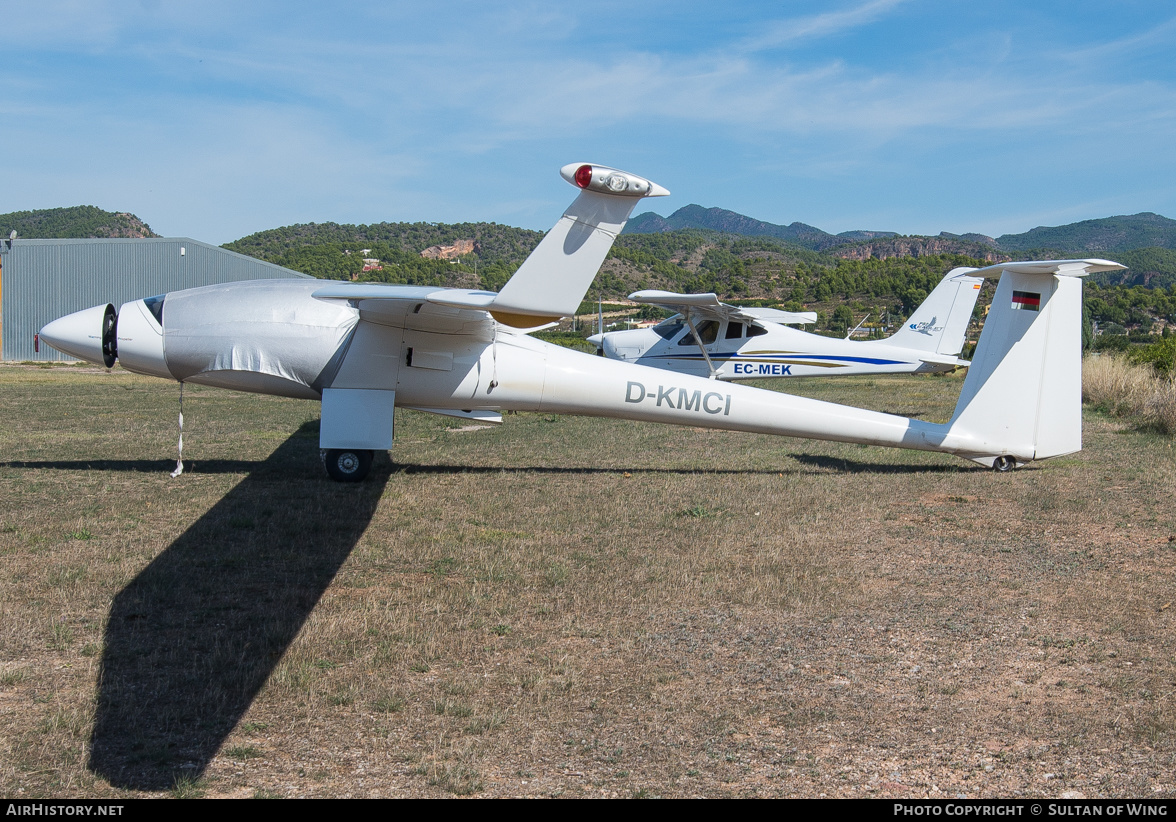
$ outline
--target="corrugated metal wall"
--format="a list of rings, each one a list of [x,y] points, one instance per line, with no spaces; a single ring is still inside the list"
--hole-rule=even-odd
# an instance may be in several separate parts
[[[9,361],[69,359],[44,344],[39,354],[34,351],[34,334],[49,321],[81,309],[110,302],[117,308],[124,302],[177,290],[238,280],[306,277],[300,273],[187,238],[146,239],[18,240],[0,242],[0,321],[2,325],[2,347],[0,359]]]

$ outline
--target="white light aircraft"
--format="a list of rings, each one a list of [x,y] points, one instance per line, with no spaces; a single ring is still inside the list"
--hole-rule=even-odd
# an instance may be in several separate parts
[[[1001,277],[994,301],[952,420],[937,424],[602,358],[538,341],[526,333],[575,311],[620,230],[641,197],[667,195],[667,190],[641,177],[597,164],[570,164],[560,171],[581,193],[500,292],[358,283],[288,280],[245,281],[177,291],[124,304],[96,306],[53,321],[39,335],[61,352],[89,361],[167,379],[321,401],[320,446],[329,475],[343,482],[365,477],[375,451],[391,449],[395,406],[500,423],[503,410],[591,415],[950,453],[1004,471],[1024,463],[1081,449],[1080,360],[1081,275],[1123,267],[1101,259],[998,264],[971,274]]]
[[[949,272],[900,329],[886,339],[870,341],[831,338],[787,327],[789,323],[808,323],[817,320],[814,312],[796,313],[767,308],[742,308],[720,302],[715,294],[680,294],[662,291],[640,291],[628,296],[634,302],[656,305],[680,313],[655,327],[597,334],[589,338],[601,356],[672,371],[724,380],[737,380],[774,377],[946,372],[969,363],[958,358],[983,279],[969,275],[977,269],[960,267]]]

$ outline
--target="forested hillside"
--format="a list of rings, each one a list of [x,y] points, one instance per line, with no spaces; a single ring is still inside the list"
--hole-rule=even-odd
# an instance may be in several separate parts
[[[620,236],[595,283],[602,296],[616,300],[639,288],[660,288],[684,291],[715,291],[732,298],[822,302],[853,295],[874,298],[893,295],[897,301],[911,276],[942,276],[944,266],[980,263],[963,255],[854,259],[840,259],[772,238],[740,236],[709,231],[676,231],[653,234]],[[522,262],[542,237],[542,233],[489,223],[463,224],[389,223],[355,226],[330,223],[292,226],[259,233],[228,244],[224,247],[323,278],[495,288]],[[451,246],[462,240],[472,240],[472,251],[447,260],[422,257],[426,249]],[[377,260],[380,268],[364,271],[365,260]]]
[[[0,231],[6,238],[12,230],[17,231],[19,237],[41,239],[60,238],[133,238],[156,237],[150,227],[133,214],[108,212],[93,206],[77,206],[73,207],[14,212],[0,215]]]
[[[799,222],[779,227],[727,211],[690,206],[666,219],[650,213],[631,221],[649,230],[619,236],[588,296],[617,302],[634,290],[654,288],[683,292],[714,292],[727,300],[818,311],[822,327],[837,334],[869,313],[870,323],[905,317],[951,267],[978,267],[1018,257],[1108,256],[1128,266],[1128,271],[1094,275],[1087,284],[1087,305],[1091,318],[1113,334],[1146,334],[1176,321],[1176,221],[1152,214],[1094,220],[994,239],[975,234],[910,237],[875,231],[848,232],[835,236]],[[227,244],[226,248],[322,278],[498,290],[543,237],[542,233],[493,223],[379,223],[368,225],[322,223],[289,226],[260,232]],[[71,237],[155,237],[136,216],[81,206],[0,215],[0,230],[28,238]],[[688,225],[693,221],[723,228],[669,228],[670,223]],[[1030,242],[1058,244],[1005,249]]]
[[[263,231],[226,244],[225,248],[321,278],[346,279],[419,285],[447,285],[457,287],[477,287],[497,290],[543,237],[543,233],[491,223],[436,224],[432,223],[381,223],[369,225],[347,225],[323,223],[298,225]],[[473,251],[454,260],[423,257],[421,253],[432,247],[451,246],[462,240],[472,240]],[[378,260],[379,269],[365,263],[365,258]]]
[[[778,305],[793,310],[816,310],[820,316],[819,328],[840,334],[869,314],[868,324],[891,323],[908,315],[950,268],[961,266],[979,267],[1011,258],[978,236],[915,237],[885,236],[847,242],[820,252],[768,234],[749,236],[699,228],[620,235],[602,267],[589,296],[616,302],[635,290],[653,288],[684,292],[714,292],[731,301]],[[318,277],[498,290],[543,236],[539,233],[491,223],[442,224],[394,223],[354,226],[329,223],[285,227],[255,234],[225,246]],[[1133,268],[1089,283],[1091,319],[1124,334],[1131,328],[1140,333],[1176,320],[1176,295],[1171,288],[1124,287],[1132,284],[1167,285],[1176,273],[1176,251],[1153,248],[1120,253],[1117,258]]]
[[[1133,215],[1087,220],[1058,227],[1038,227],[1021,234],[1006,234],[996,239],[999,248],[1008,251],[1019,251],[1038,248],[1054,248],[1094,255],[1121,254],[1125,252],[1149,247],[1176,249],[1176,221],[1150,212]]]
[[[798,222],[785,226],[757,220],[728,210],[689,205],[675,212],[666,219],[652,212],[647,212],[630,219],[624,230],[624,234],[647,234],[696,229],[752,237],[769,237],[787,241],[812,250],[826,248],[839,242],[837,238],[817,228]]]
[[[770,237],[748,237],[709,231],[689,230],[620,236],[600,271],[590,296],[616,301],[639,289],[654,288],[687,292],[715,291],[726,299],[818,309],[826,324],[844,325],[845,313],[833,317],[843,303],[858,320],[867,312],[876,318],[904,316],[925,297],[948,269],[960,265],[983,265],[983,261],[961,255],[852,259],[838,258]],[[449,225],[384,223],[366,226],[323,224],[294,226],[258,233],[226,245],[230,249],[320,277],[406,284],[498,289],[539,241],[542,234],[490,223]],[[423,257],[422,252],[453,246],[466,239],[473,250],[446,260]]]

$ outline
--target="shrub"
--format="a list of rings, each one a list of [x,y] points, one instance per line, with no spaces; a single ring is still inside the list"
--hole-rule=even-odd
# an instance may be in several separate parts
[[[1096,351],[1112,351],[1123,352],[1128,350],[1132,346],[1125,335],[1114,335],[1105,333],[1098,336],[1094,337],[1091,347]]]
[[[1151,429],[1167,435],[1176,434],[1176,375],[1169,369],[1167,377],[1157,376],[1158,367],[1150,360],[1147,365],[1129,362],[1130,357],[1107,355],[1095,355],[1085,358],[1083,365],[1083,400],[1098,409],[1115,417],[1130,418],[1140,427]]]
[[[1166,380],[1161,381],[1149,399],[1145,414],[1150,426],[1160,433],[1168,435],[1176,435],[1176,377],[1171,377]]]
[[[1122,357],[1104,354],[1086,357],[1083,362],[1083,400],[1110,415],[1119,417],[1137,415],[1145,405],[1154,378],[1146,369],[1130,364]]]
[[[1176,337],[1166,337],[1130,352],[1128,358],[1130,362],[1140,365],[1149,365],[1162,377],[1172,378],[1176,373]]]

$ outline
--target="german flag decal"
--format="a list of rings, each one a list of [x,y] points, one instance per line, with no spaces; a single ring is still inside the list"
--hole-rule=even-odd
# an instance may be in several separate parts
[[[1039,311],[1040,307],[1040,294],[1038,293],[1019,291],[1014,291],[1012,298],[1012,308],[1026,310]]]

